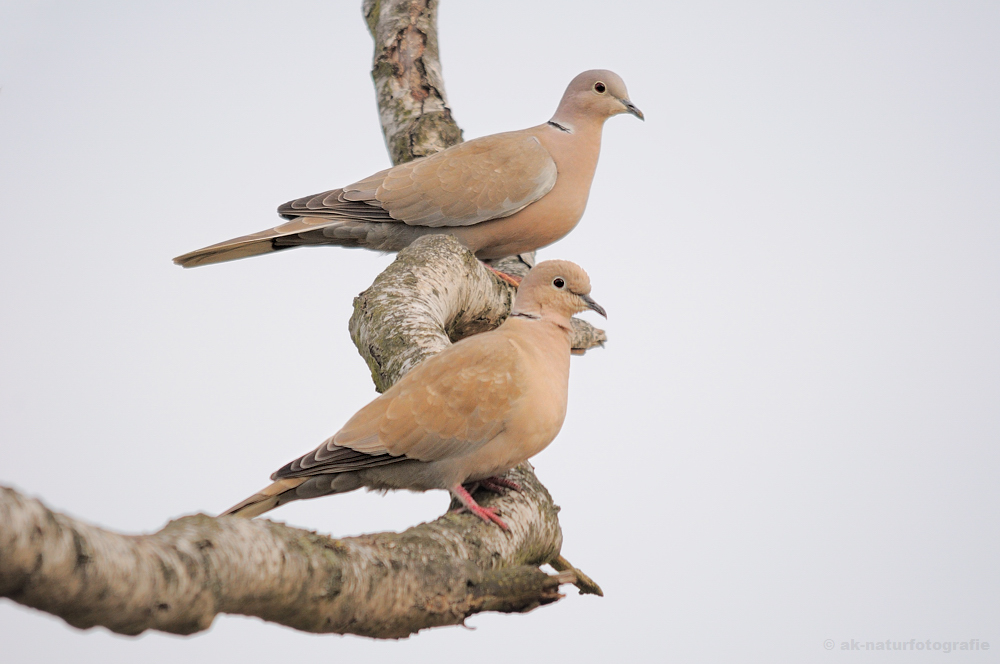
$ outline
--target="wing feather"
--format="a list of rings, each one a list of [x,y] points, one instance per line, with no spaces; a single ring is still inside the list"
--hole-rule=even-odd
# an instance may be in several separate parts
[[[386,392],[356,413],[341,430],[313,451],[287,465],[276,473],[274,479],[343,472],[393,463],[409,459],[433,461],[471,453],[497,436],[504,428],[507,415],[522,396],[523,361],[518,348],[503,335],[490,332],[465,339],[419,365]]]
[[[511,215],[547,194],[555,184],[557,176],[556,165],[549,153],[534,136],[521,132],[510,132],[471,140],[430,156],[387,169],[346,187],[288,202],[279,208],[279,213],[286,218],[307,215],[319,218],[355,218],[367,221],[395,221],[418,226],[443,227],[465,226]]]

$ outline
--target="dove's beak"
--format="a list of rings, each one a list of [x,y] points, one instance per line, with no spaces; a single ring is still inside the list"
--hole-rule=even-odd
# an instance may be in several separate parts
[[[607,318],[606,310],[588,295],[582,294],[578,296],[581,298],[588,308],[596,312],[602,316]]]
[[[644,115],[640,109],[636,106],[628,99],[620,99],[620,100],[627,110],[627,112],[631,114],[644,121]]]

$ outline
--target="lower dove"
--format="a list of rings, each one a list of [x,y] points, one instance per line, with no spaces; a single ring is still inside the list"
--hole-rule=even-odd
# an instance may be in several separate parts
[[[571,344],[571,315],[589,309],[606,316],[604,309],[590,297],[590,279],[580,267],[568,261],[551,260],[539,263],[524,277],[508,318],[497,329],[463,339],[419,364],[384,393],[357,412],[341,429],[311,452],[284,466],[272,475],[272,484],[223,513],[251,518],[291,501],[351,491],[363,487],[376,490],[405,489],[417,492],[440,488],[451,492],[470,512],[507,530],[507,526],[493,509],[479,506],[463,485],[476,482],[488,488],[520,488],[500,476],[547,447],[559,432],[566,416]]]
[[[366,248],[379,251],[399,251],[424,234],[452,233],[482,261],[530,252],[555,242],[574,229],[584,212],[598,160],[604,122],[612,116],[628,112],[643,120],[643,114],[629,99],[625,84],[618,75],[605,69],[582,72],[571,81],[551,121],[534,127],[477,138],[377,173],[354,184],[288,202],[277,210],[288,222],[277,227],[212,245],[174,258],[183,268],[221,262],[302,246],[331,245]]]

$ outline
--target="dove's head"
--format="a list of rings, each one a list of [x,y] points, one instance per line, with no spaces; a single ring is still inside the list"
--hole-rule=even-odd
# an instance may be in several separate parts
[[[580,74],[573,79],[567,88],[552,121],[568,129],[572,130],[574,124],[582,120],[602,123],[608,118],[618,114],[631,113],[643,121],[644,115],[629,99],[628,92],[624,82],[617,74],[608,70],[589,70]]]
[[[529,271],[520,284],[512,309],[512,314],[521,314],[533,317],[568,319],[574,314],[590,309],[606,317],[606,311],[589,296],[591,288],[588,274],[581,268],[572,262],[560,260],[550,260],[539,263]]]

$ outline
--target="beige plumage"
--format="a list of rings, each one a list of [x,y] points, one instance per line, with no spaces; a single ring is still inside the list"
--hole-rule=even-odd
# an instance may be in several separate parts
[[[274,483],[224,513],[253,517],[289,501],[355,490],[362,486],[375,489],[450,490],[468,509],[484,519],[506,526],[493,511],[478,506],[462,484],[479,481],[489,486],[513,486],[498,476],[544,449],[560,431],[566,412],[570,356],[570,316],[589,308],[604,314],[603,309],[589,297],[590,285],[586,272],[571,262],[546,260],[533,268],[523,280],[509,318],[496,330],[466,338],[418,365],[382,395],[361,409],[333,436],[311,452],[290,463],[272,475]]]
[[[237,259],[303,245],[333,245],[362,247],[382,251],[398,251],[422,235],[433,233],[452,233],[481,259],[494,259],[532,251],[558,240],[573,229],[584,212],[599,155],[602,129],[606,118],[628,112],[642,119],[644,114],[630,101],[623,79],[607,70],[592,70],[579,74],[569,85],[551,121],[532,128],[473,139],[430,156],[390,168],[348,186],[285,203],[277,212],[290,221],[275,228],[223,242],[174,258],[174,263],[189,267]]]

